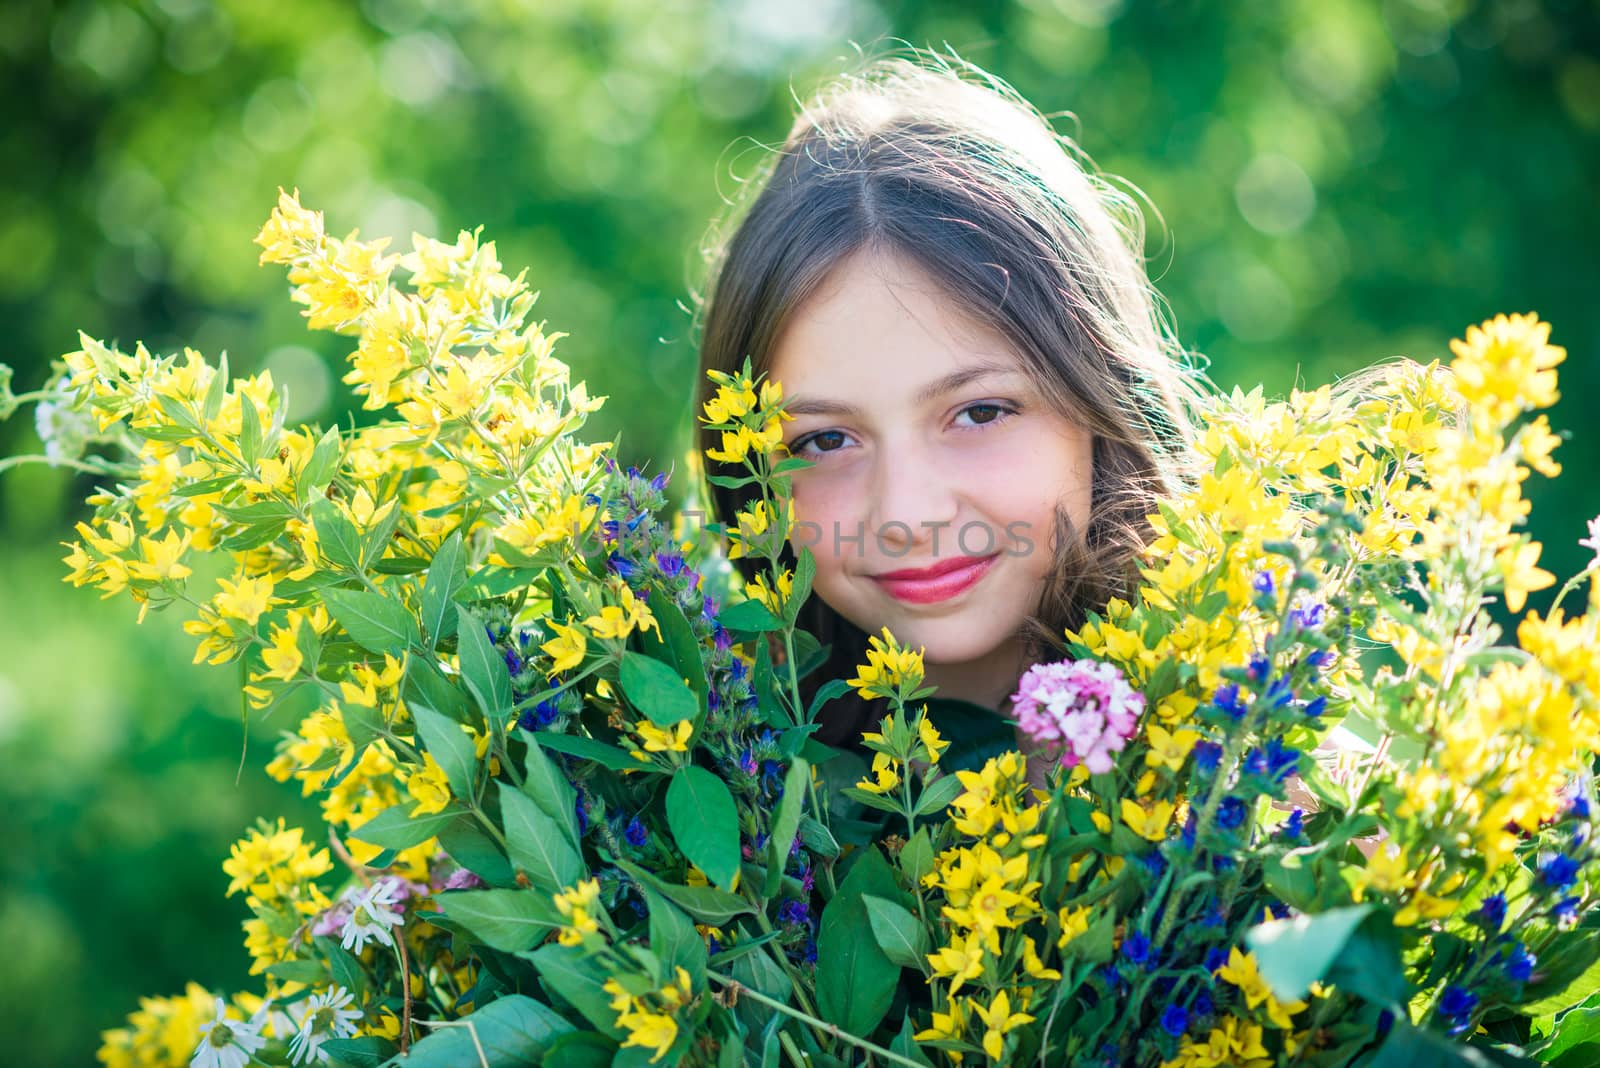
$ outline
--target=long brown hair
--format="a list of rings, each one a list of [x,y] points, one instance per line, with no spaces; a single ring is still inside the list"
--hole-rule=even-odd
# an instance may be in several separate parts
[[[965,313],[1005,335],[1046,397],[1064,416],[1094,432],[1091,521],[1081,532],[1058,506],[1052,574],[1022,633],[1032,662],[1064,656],[1063,628],[1075,628],[1113,597],[1131,598],[1137,586],[1137,560],[1157,498],[1191,484],[1197,474],[1192,450],[1199,402],[1210,385],[1200,358],[1177,345],[1144,268],[1144,220],[1135,200],[1096,171],[1086,157],[1010,87],[966,61],[915,51],[872,60],[827,85],[802,107],[784,143],[769,156],[707,241],[708,276],[698,303],[701,332],[698,412],[713,392],[705,370],[736,371],[747,355],[759,376],[789,318],[841,260],[860,250],[879,248],[903,255],[931,273]],[[830,660],[802,689],[807,700],[822,680],[849,676],[864,659],[866,633],[814,596],[798,621],[831,648]],[[819,738],[852,742],[873,713],[866,704],[832,704]],[[749,501],[735,490],[695,486],[715,521],[728,522]],[[734,561],[745,581],[753,579],[759,561]],[[719,442],[701,427],[695,445],[701,451]]]

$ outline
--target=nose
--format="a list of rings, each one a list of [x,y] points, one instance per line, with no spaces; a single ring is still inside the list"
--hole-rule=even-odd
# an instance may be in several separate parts
[[[866,553],[884,560],[889,568],[898,559],[946,558],[957,553],[955,524],[960,512],[962,491],[931,451],[911,443],[883,450],[876,459],[868,485],[869,492]]]

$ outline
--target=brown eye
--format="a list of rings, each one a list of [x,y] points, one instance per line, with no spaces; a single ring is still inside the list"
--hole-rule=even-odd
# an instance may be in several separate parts
[[[1003,421],[1015,412],[1007,406],[995,403],[979,403],[970,405],[960,411],[962,415],[970,415],[973,422],[966,427],[992,425]]]
[[[818,451],[825,453],[839,450],[845,436],[842,432],[835,430],[828,430],[815,433],[796,442],[791,451],[798,454],[811,444],[825,441],[834,442],[833,447],[823,447],[819,445]]]

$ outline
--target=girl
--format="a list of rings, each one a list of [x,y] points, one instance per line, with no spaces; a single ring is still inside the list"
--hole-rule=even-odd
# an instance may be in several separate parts
[[[699,403],[709,399],[705,370],[737,371],[744,359],[782,384],[793,422],[784,422],[785,446],[815,464],[793,475],[795,526],[785,556],[809,544],[816,558],[815,594],[799,623],[832,648],[829,664],[810,678],[806,701],[822,679],[848,677],[865,658],[866,638],[886,626],[904,646],[923,649],[927,680],[941,698],[957,698],[1008,715],[1011,695],[1028,665],[1064,656],[1062,633],[1115,596],[1131,597],[1155,499],[1199,477],[1192,451],[1197,401],[1210,382],[1168,331],[1143,266],[1143,226],[1137,207],[1096,174],[1081,153],[1009,87],[967,63],[922,54],[881,60],[825,88],[805,107],[713,250],[703,312]],[[839,699],[824,708],[821,741],[850,744],[882,714],[859,700]],[[703,492],[715,520],[727,523],[748,501],[720,486]],[[747,581],[755,575],[751,560],[735,561]]]

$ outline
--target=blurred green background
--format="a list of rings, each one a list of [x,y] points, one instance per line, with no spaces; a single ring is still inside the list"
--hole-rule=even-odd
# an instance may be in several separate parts
[[[227,353],[238,372],[268,367],[291,387],[295,418],[329,420],[347,407],[341,338],[307,332],[279,268],[259,268],[252,238],[283,184],[326,213],[330,230],[408,240],[413,229],[445,238],[482,223],[510,271],[526,265],[551,327],[571,333],[557,350],[609,403],[593,418],[596,438],[622,431],[625,458],[662,468],[686,449],[695,360],[689,313],[708,224],[789,124],[793,100],[884,36],[955,51],[1013,83],[1097,160],[1150,197],[1153,269],[1185,343],[1210,355],[1219,384],[1315,385],[1388,355],[1447,356],[1446,339],[1495,312],[1539,311],[1569,351],[1553,424],[1573,430],[1558,483],[1529,485],[1547,565],[1564,577],[1583,564],[1583,520],[1600,509],[1600,431],[1582,415],[1599,387],[1600,4],[1586,0],[1289,0],[1268,4],[1043,0],[967,3],[902,0],[9,0],[0,7],[0,160],[0,359],[17,368],[17,389],[35,389],[81,328],[101,338]],[[0,863],[0,1026],[12,1064],[90,1064],[100,1029],[118,1024],[142,994],[175,994],[190,977],[215,989],[248,988],[239,898],[223,899],[222,858],[256,813],[318,825],[314,807],[261,771],[288,716],[248,724],[249,754],[232,670],[189,666],[193,646],[170,615],[134,625],[134,607],[61,584],[60,548],[89,482],[33,467],[0,479],[0,810],[7,814]],[[27,418],[0,424],[0,453],[36,444]]]

